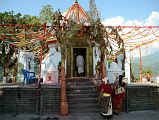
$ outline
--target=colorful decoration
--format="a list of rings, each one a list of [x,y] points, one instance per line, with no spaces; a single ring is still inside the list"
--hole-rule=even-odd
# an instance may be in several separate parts
[[[125,50],[127,51],[131,51],[140,46],[146,45],[159,40],[159,26],[115,26],[113,27],[117,29],[119,35],[120,35],[124,42]],[[109,40],[110,38],[109,42],[110,41],[114,48],[115,49],[117,50],[117,42],[113,39],[115,39],[113,35],[109,33],[110,37]]]
[[[35,57],[42,59],[47,55],[49,49],[48,44],[58,43],[58,45],[64,48],[67,46],[73,45],[78,42],[79,46],[86,42],[91,46],[96,46],[101,47],[101,51],[108,54],[113,50],[113,55],[119,54],[119,52],[123,52],[122,47],[127,51],[132,51],[136,48],[140,46],[146,45],[159,40],[159,26],[104,26],[97,18],[94,24],[91,20],[88,15],[76,1],[70,8],[69,10],[64,13],[64,16],[61,15],[60,11],[54,15],[54,22],[52,26],[41,25],[13,24],[15,25],[9,24],[0,24],[0,46],[5,42],[6,45],[11,45],[21,49],[30,51],[34,53]],[[108,46],[110,49],[106,49]],[[102,46],[99,46],[99,42],[100,44]],[[97,15],[98,17],[98,12]]]

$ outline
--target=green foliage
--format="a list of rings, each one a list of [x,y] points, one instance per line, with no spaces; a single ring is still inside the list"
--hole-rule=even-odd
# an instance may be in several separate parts
[[[1,47],[0,49],[1,53],[0,51],[0,56],[1,60],[0,58],[0,64],[3,69],[4,75],[3,73],[4,77],[6,72],[7,67],[9,69],[13,68],[17,60],[14,56],[15,47],[14,46],[10,46],[4,41],[0,41]]]
[[[40,14],[39,17],[40,15],[40,20],[42,24],[47,23],[53,23],[53,14],[54,14],[52,6],[48,4],[49,5],[43,6],[43,7],[41,11],[40,10]]]
[[[139,78],[141,77],[138,76],[134,77],[134,78],[132,82],[137,82],[141,79]]]
[[[22,18],[22,24],[40,24],[40,19],[36,16],[32,16],[25,14]]]
[[[16,24],[16,18],[20,18],[18,17],[22,15],[20,14],[19,13],[15,15],[15,16],[14,18],[14,13],[15,12],[12,11],[8,12],[0,13],[0,24]]]
[[[152,75],[153,73],[151,69],[148,68],[144,68],[146,69],[143,69],[142,73],[143,71],[143,75],[147,75],[148,74]]]
[[[23,16],[19,13],[15,14],[13,13],[15,12],[12,11],[8,12],[0,13],[0,25],[1,23],[0,30],[1,35],[0,37],[1,41],[0,39],[0,64],[3,70],[3,75],[4,77],[7,70],[12,71],[13,68],[15,68],[17,61],[17,57],[15,57],[15,50],[16,52],[18,48],[12,45],[13,43],[21,40],[23,38],[17,38],[16,33],[21,33],[23,32],[23,28],[15,26],[18,24],[22,24],[20,25],[27,24],[39,24],[40,22],[39,18],[35,16],[25,15]],[[26,34],[25,39],[28,39],[28,37]],[[8,24],[12,26],[7,26]]]
[[[21,69],[24,69],[24,65],[22,63],[18,62],[18,74],[21,74]],[[14,76],[14,71],[16,66],[15,66],[11,68],[10,71],[10,75],[13,76]]]
[[[143,70],[143,73],[152,73],[152,70],[148,68],[147,68]]]
[[[15,12],[12,11],[8,12],[0,13],[0,24],[15,24],[13,25],[18,24],[39,24],[40,22],[39,18],[36,16],[26,15],[26,13],[23,17],[20,13],[15,14],[13,13]]]
[[[39,73],[39,69],[40,61],[38,58],[34,58],[34,63],[35,63],[34,67],[34,71],[36,75]]]
[[[18,65],[18,73],[22,74],[21,73],[21,70],[24,69],[24,64],[23,64],[19,62]]]
[[[13,67],[15,64],[17,60],[14,56],[15,51],[15,47],[11,45],[10,44],[11,38],[14,38],[14,34],[13,36],[10,34],[15,32],[15,29],[12,27],[6,27],[2,26],[1,28],[0,26],[0,33],[5,36],[4,37],[0,42],[0,65],[2,66],[3,70],[3,76],[5,76],[6,70],[9,69],[13,68]],[[0,23],[1,25],[10,24],[18,24],[16,23],[21,20],[20,19],[21,14],[19,13],[14,15],[13,13],[15,12],[12,11],[10,12],[8,12],[0,13]],[[13,39],[12,42],[14,42]]]
[[[95,0],[89,0],[89,10],[88,14],[91,20],[91,22],[94,22],[98,20],[99,18],[100,20],[100,15],[96,5],[95,2]]]

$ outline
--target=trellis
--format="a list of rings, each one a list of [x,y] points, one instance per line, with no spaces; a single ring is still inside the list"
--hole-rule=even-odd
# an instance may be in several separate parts
[[[120,35],[124,42],[125,49],[127,52],[132,51],[136,48],[145,45],[149,44],[156,41],[159,41],[159,26],[115,26],[113,27],[117,29],[119,35]],[[110,37],[110,41],[114,47],[115,48],[117,48],[116,45],[117,44],[115,40],[114,42],[113,36],[111,39]]]
[[[27,52],[28,51],[33,53],[36,58],[40,59],[40,63],[41,63],[42,60],[48,51],[48,46],[45,35],[46,31],[46,24],[42,25],[30,25],[22,24],[24,25],[18,24],[14,24],[16,25],[10,24],[0,24],[0,44],[1,42],[0,46],[4,45],[5,42],[5,45],[13,46],[17,49],[19,49],[25,52]],[[40,68],[41,68],[41,64],[40,64]],[[6,49],[10,50],[9,48]],[[47,38],[49,36],[48,34]],[[40,72],[39,75],[41,72],[40,70]],[[7,64],[9,64],[8,62]]]

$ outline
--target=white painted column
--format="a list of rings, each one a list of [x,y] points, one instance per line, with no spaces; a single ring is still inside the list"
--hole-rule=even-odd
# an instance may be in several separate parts
[[[93,47],[93,75],[97,74],[96,73],[95,68],[96,64],[96,60],[95,62],[96,59],[95,56],[94,52],[95,54],[95,49],[97,48]]]
[[[97,74],[96,73],[96,69],[95,68],[97,64],[97,62],[101,59],[99,58],[100,54],[100,51],[95,47],[93,47],[93,75]],[[96,51],[96,55],[98,56],[95,56],[95,49]]]
[[[126,82],[130,83],[130,52],[126,52],[126,56],[125,65],[125,78],[127,78],[129,80]]]
[[[48,59],[48,60],[52,60],[55,65],[58,66],[58,65],[61,60],[61,53],[56,51],[56,46],[58,45],[54,44],[50,44],[48,45],[49,47],[50,53]],[[60,49],[60,48],[59,47],[59,49]]]

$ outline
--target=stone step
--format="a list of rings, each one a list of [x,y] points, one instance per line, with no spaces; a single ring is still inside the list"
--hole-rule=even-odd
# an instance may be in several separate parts
[[[91,89],[87,89],[89,90],[85,89],[86,90],[79,89],[74,89],[76,90],[71,90],[67,91],[67,95],[70,95],[71,93],[71,97],[73,95],[82,95],[89,94],[87,95],[91,94],[95,94],[98,95],[98,92],[95,90],[93,88],[91,93]]]
[[[67,82],[67,86],[73,86],[73,85],[77,86],[90,85],[94,85],[94,82],[90,81],[83,81],[81,82],[75,81],[71,82]]]
[[[68,99],[72,99],[85,98],[97,98],[99,96],[96,94],[90,93],[92,94],[70,94],[66,97],[68,97]]]
[[[78,77],[76,78],[67,78],[66,81],[69,82],[75,82],[73,81],[81,82],[94,81],[94,78],[90,78],[82,77]]]
[[[94,113],[98,113],[98,109],[69,109],[69,113],[74,114],[80,114],[78,113],[87,114]]]
[[[69,108],[72,109],[97,109],[98,108],[98,104],[90,103],[89,104],[88,102],[84,104],[82,103],[73,104],[69,105]]]
[[[87,94],[85,93],[89,94],[93,94],[97,92],[96,89],[86,89],[82,90],[74,89],[76,90],[72,89],[67,89],[67,94],[71,94],[69,93],[74,94]]]
[[[68,99],[68,103],[71,104],[75,104],[84,103],[82,104],[89,103],[93,103],[97,104],[98,102],[98,98],[75,98],[77,99],[73,98],[75,99]]]
[[[93,90],[97,89],[93,86],[73,86],[69,88],[66,89],[69,90]]]
[[[68,100],[69,110],[71,113],[96,113],[98,110],[98,96],[96,88],[92,79],[84,78],[74,78],[76,79],[71,79],[67,80],[67,96]]]

